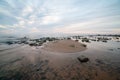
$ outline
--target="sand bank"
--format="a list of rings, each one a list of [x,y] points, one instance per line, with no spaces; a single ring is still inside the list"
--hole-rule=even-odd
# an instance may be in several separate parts
[[[50,42],[45,45],[44,45],[43,49],[48,51],[57,52],[71,53],[75,52],[79,52],[85,50],[86,50],[86,45],[72,40],[57,40],[59,41],[51,42]]]

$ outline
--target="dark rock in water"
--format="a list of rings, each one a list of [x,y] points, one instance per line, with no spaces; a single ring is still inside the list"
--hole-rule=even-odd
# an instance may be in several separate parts
[[[6,44],[10,45],[14,43],[12,41],[8,41],[7,40]]]
[[[97,41],[94,39],[89,39],[92,41]]]
[[[106,43],[108,41],[106,40],[101,41]]]
[[[71,40],[72,39],[68,37],[67,40]]]
[[[89,61],[89,60],[90,59],[84,56],[81,56],[76,58],[80,61],[78,62],[85,63]]]
[[[82,38],[82,42],[86,42],[90,43],[89,39],[87,38]]]
[[[38,46],[34,43],[31,43],[28,45],[33,46]]]
[[[43,44],[41,43],[31,43],[28,45],[33,46],[41,46]]]
[[[118,49],[120,49],[119,47]]]

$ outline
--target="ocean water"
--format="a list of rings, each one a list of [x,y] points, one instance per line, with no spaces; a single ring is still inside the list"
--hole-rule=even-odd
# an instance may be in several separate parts
[[[103,61],[107,63],[105,64],[109,64],[108,65],[115,68],[116,69],[120,68],[120,42],[118,42],[115,40],[108,40],[106,43],[104,42],[91,41],[91,43],[83,43],[87,45],[87,50],[86,50],[80,53],[84,54],[82,55],[86,55],[89,56],[92,60],[92,58],[104,60]]]
[[[11,45],[7,43],[10,42],[14,42],[19,41],[17,38],[13,37],[0,37],[0,51],[3,51],[9,49],[15,48],[15,47],[20,45],[16,44],[11,44]]]
[[[12,41],[17,41],[17,38],[13,37],[0,37],[0,44],[1,44],[5,43],[9,41],[9,42]]]

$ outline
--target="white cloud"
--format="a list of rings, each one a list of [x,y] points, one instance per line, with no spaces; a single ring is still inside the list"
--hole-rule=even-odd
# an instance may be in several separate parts
[[[30,33],[34,33],[41,32],[35,27],[31,28],[30,29]]]
[[[28,24],[32,24],[36,21],[33,20],[32,21],[28,21]]]
[[[25,24],[25,22],[26,21],[23,20],[19,21],[19,25],[21,25],[21,26]]]
[[[17,17],[18,21],[18,23],[14,24],[13,25],[14,28],[24,28],[26,24],[27,20],[25,20],[25,19],[21,17]]]
[[[14,26],[8,25],[0,25],[0,28],[8,29],[9,28],[14,28]]]
[[[102,4],[98,2],[96,5],[96,7],[92,6],[91,7],[91,3],[82,1],[77,4],[76,5],[76,0],[74,3],[74,0],[73,1],[65,0],[66,1],[58,0],[53,0],[51,3],[51,0],[43,1],[37,0],[35,1],[19,1],[22,2],[20,6],[17,2],[17,5],[13,0],[13,4],[16,5],[10,9],[7,5],[6,8],[1,8],[0,12],[4,14],[4,15],[1,16],[9,16],[14,18],[18,20],[13,24],[12,22],[11,24],[13,25],[7,25],[8,22],[7,21],[6,25],[2,25],[1,23],[0,28],[5,28],[6,32],[6,34],[8,30],[6,29],[14,29],[19,32],[21,32],[25,34],[29,33],[31,34],[36,33],[34,34],[41,33],[81,33],[86,33],[105,32],[105,31],[112,32],[120,32],[120,30],[117,30],[119,25],[120,25],[120,16],[117,11],[119,10],[117,8],[113,6],[109,7],[101,7],[97,4]],[[3,22],[1,21],[5,22],[4,19],[0,21]],[[11,30],[12,32],[15,30]],[[16,9],[13,9],[14,8]],[[114,28],[115,27],[117,28]]]
[[[66,24],[62,26],[55,27],[53,30],[53,32],[68,33],[96,33],[100,32],[101,33],[101,30],[105,30],[106,31],[102,31],[103,33],[108,31],[106,30],[109,30],[109,27],[114,24],[115,25],[116,24],[120,25],[119,21],[118,20],[114,21],[110,18],[97,18],[95,19],[87,21],[79,22],[78,22]],[[113,32],[118,31],[120,30],[114,30],[114,28],[113,26],[110,31],[111,33],[113,30],[115,31]]]
[[[23,9],[22,14],[22,16],[25,16],[32,12],[33,12],[33,8],[31,6],[27,6],[27,7]]]
[[[33,20],[37,18],[37,16],[33,14],[30,16],[29,15],[29,19],[32,19]]]
[[[0,32],[4,34],[8,34],[8,35],[16,33],[16,30],[14,29],[8,29],[4,30],[0,31]]]
[[[0,25],[0,28],[8,28],[6,26]]]
[[[43,17],[42,22],[42,24],[50,24],[55,23],[60,21],[60,17],[56,16],[48,16],[50,15]]]

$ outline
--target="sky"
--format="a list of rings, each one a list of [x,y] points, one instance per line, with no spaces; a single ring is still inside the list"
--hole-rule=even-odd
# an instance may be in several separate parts
[[[70,34],[120,34],[120,0],[0,0],[0,35],[4,36],[5,35],[15,35],[20,36],[29,35],[33,36],[38,35],[51,35]]]

